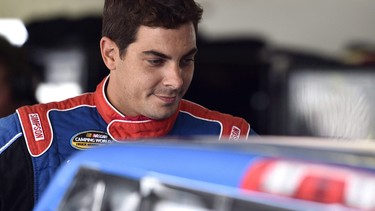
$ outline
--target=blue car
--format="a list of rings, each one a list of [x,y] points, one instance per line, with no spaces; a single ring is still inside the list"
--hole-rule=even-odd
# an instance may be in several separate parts
[[[118,211],[122,210],[131,211],[135,210],[160,211],[170,210],[177,211],[214,211],[278,210],[375,210],[375,164],[373,156],[374,145],[370,143],[366,144],[327,140],[303,140],[303,138],[259,137],[249,141],[228,142],[224,141],[219,142],[203,139],[165,140],[146,140],[138,142],[130,142],[95,148],[77,153],[61,167],[36,206],[35,211],[58,210],[71,210],[94,211],[103,210]]]

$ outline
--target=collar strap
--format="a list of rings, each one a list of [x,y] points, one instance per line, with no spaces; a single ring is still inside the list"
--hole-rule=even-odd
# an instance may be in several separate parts
[[[155,120],[145,117],[141,116],[137,117],[127,117],[119,112],[117,109],[112,106],[108,100],[105,95],[105,90],[106,84],[109,78],[109,75],[98,85],[95,94],[95,103],[97,107],[99,113],[107,124],[107,131],[112,138],[118,141],[125,140],[131,140],[143,138],[148,138],[159,137],[167,135],[172,128],[177,118],[179,112],[177,111],[170,117],[166,119],[160,120]]]

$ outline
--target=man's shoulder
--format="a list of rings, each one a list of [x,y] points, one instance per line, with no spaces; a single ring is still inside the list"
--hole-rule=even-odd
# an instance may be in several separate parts
[[[66,110],[73,109],[75,108],[84,106],[95,107],[94,97],[94,93],[84,93],[84,94],[74,97],[62,101],[54,102],[42,103],[33,105],[29,105],[21,107],[22,108],[17,109],[17,111],[23,111],[29,113],[41,112],[42,113],[52,110]]]
[[[211,110],[203,106],[193,102],[186,100],[182,100],[180,110],[181,112],[185,112],[190,113],[190,114],[199,118],[203,118],[220,121],[222,122],[235,123],[239,123],[248,124],[246,120],[241,117],[234,116],[230,114],[219,112],[220,111]]]
[[[61,121],[61,118],[54,121],[50,118],[50,113],[56,111],[62,115],[68,114],[70,119],[72,117],[77,118],[81,118],[76,111],[73,115],[71,112],[65,112],[70,111],[74,112],[76,108],[81,108],[86,109],[86,106],[90,108],[95,107],[93,96],[90,92],[76,97],[70,98],[66,100],[57,102],[44,103],[28,106],[24,106],[18,109],[17,110],[18,118],[30,152],[34,156],[38,156],[44,153],[51,146],[53,139],[53,129],[52,127],[56,121]]]
[[[44,122],[46,121],[50,121],[48,117],[49,113],[55,111],[62,113],[68,111],[72,111],[79,108],[96,108],[94,97],[94,93],[86,93],[81,95],[61,101],[55,102],[42,103],[33,105],[28,105],[18,108],[16,111],[19,117],[21,124],[22,125],[30,121],[39,119]]]
[[[221,125],[222,129],[222,135],[225,137],[229,137],[232,139],[237,139],[241,137],[247,137],[250,132],[250,125],[244,118],[235,116],[217,111],[208,109],[208,108],[187,100],[181,100],[180,112],[185,113],[195,118],[209,121],[213,121],[217,122]]]

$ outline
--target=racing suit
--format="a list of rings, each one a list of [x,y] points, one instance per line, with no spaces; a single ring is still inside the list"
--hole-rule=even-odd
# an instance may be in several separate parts
[[[41,195],[56,170],[63,162],[67,162],[69,156],[78,151],[100,145],[123,141],[170,136],[201,136],[206,135],[215,136],[219,139],[246,139],[252,132],[249,125],[244,119],[210,110],[186,100],[182,100],[177,111],[169,118],[162,120],[154,120],[143,117],[126,117],[119,112],[110,104],[105,95],[105,85],[109,76],[97,86],[96,92],[85,94],[59,102],[54,102],[21,107],[13,114],[0,120],[0,210],[30,210]]]

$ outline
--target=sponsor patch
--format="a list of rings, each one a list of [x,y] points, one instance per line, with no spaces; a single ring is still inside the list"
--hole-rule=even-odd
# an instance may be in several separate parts
[[[33,134],[35,141],[40,141],[45,139],[42,126],[39,115],[36,113],[31,113],[33,114],[29,114],[29,120],[32,128]]]
[[[73,147],[77,149],[88,149],[97,146],[103,145],[105,144],[109,144],[113,143],[113,139],[107,134],[105,132],[97,131],[85,131],[77,134],[73,136],[70,142]]]
[[[233,126],[231,132],[229,139],[232,140],[238,140],[240,137],[241,130],[237,127],[235,126]]]

